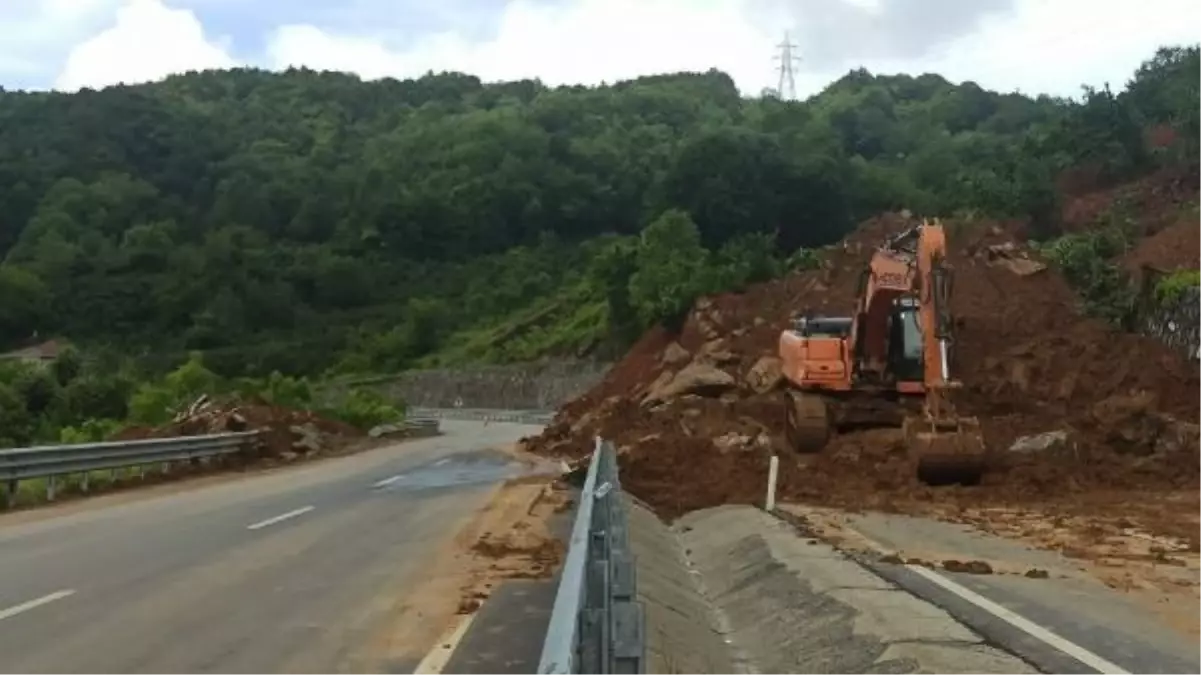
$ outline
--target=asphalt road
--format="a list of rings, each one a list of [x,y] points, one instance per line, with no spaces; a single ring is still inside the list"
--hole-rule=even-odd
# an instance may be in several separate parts
[[[385,671],[420,658],[422,653],[391,653],[374,645],[430,551],[447,541],[483,504],[494,484],[521,471],[501,454],[483,450],[531,434],[530,426],[446,421],[446,436],[394,445],[347,457],[190,488],[184,483],[170,493],[141,498],[134,492],[97,498],[92,508],[85,503],[0,518],[0,669],[9,672],[307,672]]]
[[[857,532],[886,550],[895,550],[926,559],[983,560],[1015,570],[1037,568],[1050,572],[1049,579],[1029,579],[1018,573],[979,575],[927,570],[913,565],[890,565],[864,560],[865,566],[890,582],[946,610],[959,621],[1046,672],[1085,673],[1192,673],[1201,672],[1195,636],[1171,626],[1143,605],[1097,581],[1056,553],[1031,549],[1018,542],[977,532],[967,527],[918,518],[881,514],[846,514],[844,529]],[[1181,569],[1181,578],[1196,585],[1197,572]]]

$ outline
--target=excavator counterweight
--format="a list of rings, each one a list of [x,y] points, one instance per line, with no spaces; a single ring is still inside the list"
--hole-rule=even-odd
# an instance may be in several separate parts
[[[870,427],[900,427],[919,479],[930,484],[977,483],[984,471],[986,451],[977,418],[958,416],[951,404],[951,393],[960,386],[949,373],[955,339],[950,311],[951,270],[946,261],[946,240],[941,222],[927,220],[879,246],[862,275],[852,317],[801,316],[780,338],[779,350],[787,388],[785,405],[789,441],[798,452],[819,452],[835,433]]]

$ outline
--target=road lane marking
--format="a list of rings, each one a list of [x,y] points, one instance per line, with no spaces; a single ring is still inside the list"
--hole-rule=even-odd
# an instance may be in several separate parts
[[[0,610],[0,620],[7,619],[40,606],[65,598],[74,594],[77,591],[70,589],[55,592],[47,595],[6,609]]]
[[[904,565],[911,571],[972,604],[1096,670],[1107,675],[1128,675],[1129,671],[1035,623],[995,602],[931,570],[919,565]]]
[[[414,670],[414,674],[427,675],[436,675],[442,672],[448,664],[454,652],[477,615],[473,613],[462,617],[450,632],[439,639],[435,645],[422,660]]]
[[[432,465],[435,467],[444,465],[447,463],[451,461],[450,458],[443,458]]]
[[[399,480],[404,477],[404,474],[398,474],[382,480],[378,481],[371,486],[374,488],[378,488],[385,487]]]
[[[296,509],[256,523],[246,526],[250,530],[255,530],[275,524],[280,522],[306,513],[313,510],[315,507],[310,505]]]

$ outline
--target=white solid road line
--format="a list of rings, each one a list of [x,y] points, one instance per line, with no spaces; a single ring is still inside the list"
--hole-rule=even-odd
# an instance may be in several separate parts
[[[415,675],[438,675],[447,665],[452,655],[473,621],[476,615],[470,614],[463,617],[449,633],[438,640],[435,646],[427,654],[413,671]]]
[[[68,589],[58,591],[47,595],[6,609],[0,610],[0,620],[7,619],[40,606],[62,599],[74,594],[75,590]]]
[[[1117,675],[1128,675],[1129,671],[1006,608],[971,590],[931,570],[919,565],[904,565],[910,570],[935,584],[1060,651],[1076,659],[1101,673]]]
[[[255,530],[275,524],[280,522],[306,513],[316,508],[310,505],[287,512],[247,526],[248,530]]]

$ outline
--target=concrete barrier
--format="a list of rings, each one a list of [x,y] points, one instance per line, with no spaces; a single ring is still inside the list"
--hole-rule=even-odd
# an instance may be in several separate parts
[[[692,573],[676,532],[659,520],[647,507],[629,498],[629,528],[630,546],[636,561],[636,580],[639,600],[644,604],[646,623],[646,673],[734,673],[728,645],[701,591],[696,574]]]

